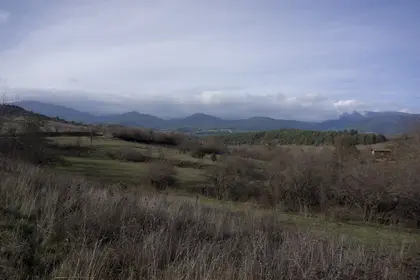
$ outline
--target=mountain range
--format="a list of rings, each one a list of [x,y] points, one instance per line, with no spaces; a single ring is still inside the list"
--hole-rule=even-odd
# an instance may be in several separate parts
[[[95,124],[102,123],[109,123],[165,130],[176,130],[189,131],[227,129],[243,131],[258,131],[290,128],[310,130],[319,130],[323,131],[330,130],[356,129],[362,132],[372,132],[387,135],[406,132],[414,126],[414,124],[420,123],[420,114],[413,114],[398,112],[365,112],[361,113],[357,112],[343,114],[337,119],[333,119],[320,122],[309,122],[293,120],[277,119],[265,117],[253,117],[245,119],[231,120],[224,119],[209,115],[198,113],[192,115],[185,118],[163,119],[152,115],[139,113],[134,111],[121,114],[100,115],[100,116],[86,112],[82,112],[68,107],[35,101],[20,101],[13,104],[30,111],[50,117],[58,117],[65,120],[79,122]]]

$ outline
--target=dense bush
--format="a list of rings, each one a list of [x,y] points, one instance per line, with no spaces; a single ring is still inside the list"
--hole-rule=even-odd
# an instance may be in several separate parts
[[[163,160],[157,162],[153,162],[149,164],[148,172],[148,176],[151,184],[157,189],[161,190],[170,187],[176,186],[177,182],[176,175],[176,170],[171,163]]]
[[[212,140],[206,142],[198,145],[195,145],[193,149],[191,151],[191,155],[194,157],[198,158],[202,158],[207,155],[221,155],[226,154],[229,152],[227,147],[221,142],[216,139],[212,139]]]
[[[160,132],[155,131],[151,130],[146,130],[138,128],[114,128],[112,132],[112,136],[119,139],[126,141],[142,143],[151,144],[165,145],[172,146],[176,146],[180,144],[184,139],[184,135],[178,133]]]

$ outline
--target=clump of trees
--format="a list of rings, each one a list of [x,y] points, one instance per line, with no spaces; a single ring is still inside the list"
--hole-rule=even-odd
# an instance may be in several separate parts
[[[221,135],[217,137],[226,144],[254,144],[267,143],[275,141],[277,144],[288,145],[294,144],[299,145],[333,145],[335,140],[338,135],[344,136],[350,140],[353,144],[360,144],[367,145],[379,143],[387,141],[386,137],[382,134],[360,133],[356,130],[334,131],[317,131],[293,129],[284,129],[280,130],[264,131],[256,132],[236,133],[228,135]]]
[[[198,145],[195,145],[193,149],[191,151],[191,155],[194,157],[198,158],[202,158],[207,155],[212,155],[212,159],[216,160],[217,159],[216,155],[221,155],[229,153],[229,151],[225,144],[222,142],[216,137],[213,137],[208,139],[203,143],[198,143]]]
[[[264,177],[261,173],[254,161],[238,157],[228,157],[223,160],[220,165],[216,166],[207,174],[208,180],[208,185],[204,192],[208,195],[213,196],[221,200],[245,201],[252,200],[256,200],[260,199],[263,191],[261,181]]]
[[[150,163],[148,170],[148,175],[151,185],[155,187],[158,190],[163,190],[169,187],[173,187],[177,185],[177,179],[176,177],[177,173],[175,168],[170,162],[163,160],[158,161]]]
[[[172,146],[177,146],[184,140],[185,136],[181,133],[167,132],[160,132],[151,130],[147,130],[138,128],[115,128],[112,132],[112,136],[125,141],[142,143],[151,144],[165,145]]]

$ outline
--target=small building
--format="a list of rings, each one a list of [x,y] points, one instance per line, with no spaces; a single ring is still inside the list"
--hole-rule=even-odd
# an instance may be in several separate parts
[[[390,149],[372,149],[371,147],[371,152],[374,157],[387,158],[391,156],[392,152]]]

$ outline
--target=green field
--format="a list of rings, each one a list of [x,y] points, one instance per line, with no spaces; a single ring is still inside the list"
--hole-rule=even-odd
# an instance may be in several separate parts
[[[50,140],[60,145],[73,145],[77,142],[83,147],[92,147],[92,150],[88,154],[84,154],[80,156],[64,156],[65,164],[60,164],[57,168],[64,171],[75,172],[84,176],[110,182],[121,182],[127,184],[140,185],[148,185],[147,173],[149,166],[149,162],[130,162],[111,159],[107,156],[107,152],[116,151],[128,148],[151,156],[153,161],[159,160],[161,156],[175,166],[177,177],[182,187],[193,185],[202,182],[205,178],[203,168],[216,164],[208,158],[198,159],[185,154],[181,154],[176,150],[170,148],[134,143],[103,137],[97,137],[92,142],[92,146],[89,137],[81,137],[79,139],[72,137],[55,137]]]

